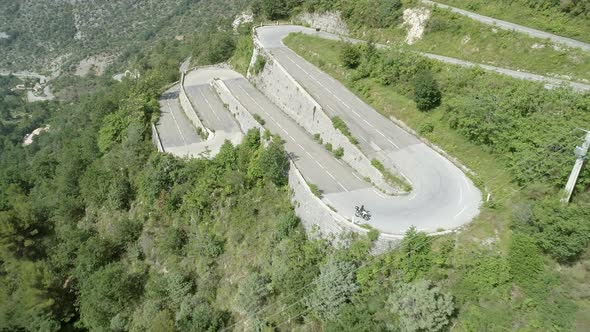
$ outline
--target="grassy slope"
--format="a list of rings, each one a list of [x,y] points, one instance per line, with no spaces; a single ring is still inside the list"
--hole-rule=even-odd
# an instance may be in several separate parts
[[[485,15],[549,32],[562,36],[590,43],[590,24],[587,19],[582,16],[576,17],[572,17],[554,9],[536,10],[516,1],[511,1],[467,0],[439,0],[438,2],[446,4]]]
[[[302,56],[344,84],[386,117],[394,117],[404,122],[417,132],[423,123],[430,123],[434,125],[435,130],[424,137],[441,147],[477,173],[476,183],[483,183],[494,195],[498,204],[491,206],[484,205],[480,215],[456,238],[458,250],[455,259],[459,261],[474,259],[474,253],[481,252],[483,248],[489,248],[489,240],[493,249],[506,253],[511,233],[509,226],[511,215],[511,203],[517,200],[520,194],[518,187],[510,181],[510,175],[498,157],[487,151],[481,146],[471,143],[457,132],[449,128],[442,110],[436,109],[428,113],[418,112],[413,101],[389,88],[381,85],[370,79],[364,79],[355,83],[349,80],[350,71],[340,66],[338,57],[341,43],[303,35],[291,35],[285,40],[286,44]],[[475,312],[466,305],[459,316],[459,331],[470,328],[461,324],[462,318],[469,320],[482,312],[476,310],[485,310],[485,314],[497,321],[511,322],[526,321],[533,322],[540,319],[537,312],[532,311],[525,317],[518,317],[514,309],[520,305],[517,300],[507,301],[506,296],[512,291],[504,288],[475,306]],[[562,271],[563,288],[572,289],[572,296],[579,308],[576,317],[575,327],[581,331],[586,327],[590,316],[590,303],[578,291],[586,290],[587,286],[584,281],[590,278],[590,265],[588,257],[571,267],[561,267],[551,264]],[[448,270],[448,285],[456,295],[462,292],[460,281],[465,272],[458,270]],[[436,74],[439,82],[443,82],[457,72],[457,68],[453,66],[442,66],[442,70]],[[496,81],[500,84],[505,78],[494,74],[482,73],[488,79]]]
[[[519,33],[497,29],[443,9],[433,9],[433,13],[426,31],[422,39],[411,46],[418,50],[506,68],[531,72],[550,76],[563,75],[575,80],[581,80],[590,78],[590,54],[577,49],[571,49],[560,46],[555,46],[551,43],[541,39],[531,38]],[[390,29],[384,29],[376,32],[375,38],[381,42],[390,43],[396,42],[404,43],[406,35],[406,28],[400,26]],[[358,31],[357,35],[364,35],[368,32]]]

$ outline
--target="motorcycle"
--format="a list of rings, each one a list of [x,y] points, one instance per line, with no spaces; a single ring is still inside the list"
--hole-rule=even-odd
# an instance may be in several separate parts
[[[364,219],[365,221],[369,221],[371,217],[371,216],[370,212],[366,210],[362,207],[360,208],[357,206],[355,206],[355,216]]]

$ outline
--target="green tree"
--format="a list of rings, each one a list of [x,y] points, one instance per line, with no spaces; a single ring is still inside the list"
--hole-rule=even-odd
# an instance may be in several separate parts
[[[141,295],[143,286],[143,278],[138,275],[129,274],[122,264],[115,263],[107,266],[99,270],[90,276],[88,280],[82,286],[80,290],[80,320],[85,327],[91,330],[105,330],[109,328],[111,319],[121,312],[130,310],[135,300]]]
[[[274,137],[266,149],[263,149],[251,165],[249,172],[250,177],[254,179],[262,179],[270,181],[278,186],[282,186],[286,185],[288,181],[288,177],[287,175],[289,167],[289,163],[286,152],[285,152],[282,140],[278,137]]]
[[[431,242],[429,237],[423,232],[418,232],[414,226],[407,231],[405,236],[400,245],[400,256],[401,264],[406,281],[411,281],[429,271],[433,264],[433,257],[431,249]]]
[[[442,95],[437,83],[434,78],[431,72],[427,70],[421,70],[416,76],[414,86],[414,101],[416,102],[417,108],[421,111],[428,111],[440,105]]]
[[[239,309],[244,312],[251,315],[257,311],[264,303],[264,302],[269,295],[271,291],[269,278],[257,272],[252,272],[246,276],[246,278],[239,284],[238,291],[236,298],[236,303]]]
[[[63,317],[55,316],[54,310],[57,306],[52,279],[49,266],[43,261],[38,262],[24,261],[20,262],[12,261],[4,261],[2,265],[4,271],[0,277],[0,284],[3,288],[0,292],[0,330],[11,331],[57,331],[60,326],[59,319]]]
[[[47,231],[47,224],[37,216],[27,197],[22,190],[16,185],[8,185],[5,192],[7,209],[4,211],[0,210],[0,242],[1,250],[0,254],[9,253],[18,257],[26,257],[33,258],[39,255],[43,250],[43,237]]]
[[[174,320],[169,310],[163,310],[158,312],[152,321],[148,330],[150,332],[172,332],[176,331]]]
[[[218,32],[209,38],[209,44],[205,52],[205,61],[210,64],[214,64],[228,60],[232,55],[236,47],[236,43],[233,37],[230,33],[226,32]]]
[[[293,9],[297,6],[301,5],[302,0],[255,0],[252,4],[252,9],[255,14],[261,14],[265,15],[269,19],[274,20],[283,18],[287,18]]]
[[[341,306],[349,301],[350,297],[357,291],[358,287],[355,281],[355,272],[356,268],[353,263],[345,261],[339,261],[334,258],[330,258],[326,264],[320,267],[320,275],[314,280],[315,288],[311,295],[308,302],[308,307],[312,309],[313,315],[322,320],[333,320],[337,318]]]
[[[564,263],[575,261],[586,249],[590,241],[590,224],[587,222],[590,217],[590,213],[588,209],[575,203],[565,206],[551,198],[540,204],[535,204],[532,209],[525,206],[520,208],[529,211],[525,214],[521,213],[519,217],[515,221],[515,227],[531,235],[542,250],[549,254],[557,260]]]
[[[400,326],[403,331],[441,331],[449,324],[450,318],[453,314],[454,310],[453,300],[452,296],[443,293],[437,286],[433,286],[431,282],[427,280],[420,280],[413,284],[401,283],[396,285],[388,301],[392,313],[398,316]]]
[[[129,120],[127,116],[123,111],[119,110],[117,112],[110,114],[104,118],[103,125],[100,130],[98,141],[98,145],[101,152],[106,152],[113,144],[120,143],[123,138],[124,131],[129,124]]]
[[[223,330],[227,325],[229,318],[229,313],[215,309],[212,305],[205,300],[195,295],[189,295],[184,298],[182,302],[179,310],[176,314],[176,319],[177,325],[181,331],[188,331],[192,332],[209,331],[211,332]]]

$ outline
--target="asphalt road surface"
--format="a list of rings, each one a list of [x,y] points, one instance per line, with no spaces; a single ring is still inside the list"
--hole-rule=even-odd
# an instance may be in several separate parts
[[[590,84],[581,83],[520,71],[503,68],[484,64],[480,64],[450,57],[429,53],[419,52],[422,56],[442,62],[468,68],[475,67],[479,67],[485,70],[494,72],[519,79],[544,83],[546,88],[550,89],[562,86],[570,86],[574,91],[583,92],[590,91]],[[324,38],[334,40],[342,40],[354,43],[364,43],[365,41],[337,35],[300,26],[282,25],[277,26],[270,26],[258,28],[257,31],[264,31],[266,47],[269,48],[283,47],[284,45],[280,37],[292,32],[299,32]],[[387,45],[379,44],[375,45],[380,48],[387,48]]]
[[[338,160],[321,145],[314,141],[310,134],[308,133],[293,120],[272,103],[245,78],[224,81],[231,92],[246,109],[252,114],[258,114],[265,122],[264,127],[273,133],[281,136],[285,142],[285,148],[308,183],[314,183],[325,194],[353,191],[364,188],[371,188],[370,184],[364,181],[355,171],[342,161]]]
[[[164,93],[159,100],[161,115],[156,127],[159,134],[164,151],[174,150],[174,148],[181,148],[192,144],[202,142],[194,127],[181,109],[178,99],[179,87],[180,86],[176,85]]]
[[[212,87],[208,84],[194,85],[187,85],[185,88],[187,94],[205,127],[214,131],[235,132],[240,132],[240,128],[236,121],[232,116],[230,112],[228,112]]]
[[[590,52],[590,44],[542,31],[509,22],[478,14],[454,7],[428,0],[422,0],[423,3],[449,9],[453,12],[463,15],[485,24],[497,26],[499,28],[507,30],[512,30],[523,33],[535,38],[548,39],[552,41],[569,47],[578,48]]]
[[[370,158],[378,154],[390,161],[385,167],[395,166],[411,182],[413,189],[409,195],[393,197],[383,195],[371,188],[367,188],[343,192],[326,194],[323,201],[334,207],[339,213],[348,218],[354,214],[354,206],[363,204],[372,214],[371,225],[382,231],[395,234],[403,233],[412,225],[426,232],[435,232],[440,229],[453,229],[472,220],[479,212],[481,201],[481,193],[460,169],[416,138],[409,134],[373,109],[349,91],[344,86],[303,59],[282,44],[282,39],[291,32],[299,31],[317,34],[315,30],[292,26],[269,26],[256,29],[261,43],[288,72],[299,83],[303,86],[322,107],[329,116],[339,115],[347,124],[353,136],[359,138],[361,150]]]

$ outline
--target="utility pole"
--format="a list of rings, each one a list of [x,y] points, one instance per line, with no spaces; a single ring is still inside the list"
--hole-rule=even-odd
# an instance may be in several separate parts
[[[575,187],[576,182],[581,171],[587,153],[590,146],[590,131],[582,129],[580,129],[586,133],[583,145],[582,146],[578,146],[574,149],[574,153],[576,157],[576,160],[569,178],[566,184],[565,189],[565,195],[561,200],[564,204],[569,202],[572,194]]]

